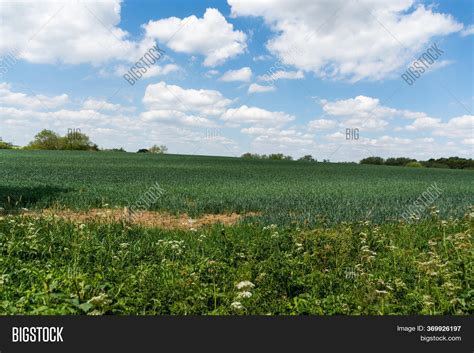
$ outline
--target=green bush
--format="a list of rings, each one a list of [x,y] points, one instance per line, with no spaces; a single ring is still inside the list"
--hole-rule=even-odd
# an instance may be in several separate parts
[[[10,143],[0,140],[0,149],[13,149],[13,145]]]
[[[406,164],[406,167],[419,168],[423,167],[421,163],[417,162],[410,162]]]
[[[383,165],[384,163],[384,159],[380,157],[372,156],[373,157],[368,157],[360,161],[360,164],[368,164],[379,165]]]
[[[90,141],[89,137],[85,134],[78,132],[70,133],[63,137],[51,130],[44,129],[35,136],[34,140],[29,143],[25,148],[31,150],[89,150],[98,151],[98,146]]]

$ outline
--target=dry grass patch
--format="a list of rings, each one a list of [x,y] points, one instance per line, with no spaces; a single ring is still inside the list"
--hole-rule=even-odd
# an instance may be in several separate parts
[[[85,223],[88,222],[103,222],[107,223],[116,222],[122,222],[150,227],[155,227],[167,229],[179,229],[188,230],[194,228],[199,228],[206,225],[210,225],[218,223],[225,225],[233,225],[246,216],[256,215],[256,213],[236,214],[238,213],[222,214],[208,214],[202,215],[196,218],[191,218],[186,214],[174,215],[166,212],[148,211],[143,211],[132,214],[126,209],[92,209],[84,211],[45,209],[37,213],[38,215],[55,216],[69,221]],[[25,214],[31,215],[31,211]]]

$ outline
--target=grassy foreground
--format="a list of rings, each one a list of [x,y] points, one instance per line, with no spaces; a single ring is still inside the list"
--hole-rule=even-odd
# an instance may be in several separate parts
[[[121,223],[70,223],[53,216],[44,217],[6,216],[0,218],[0,314],[293,314],[473,314],[473,258],[472,235],[474,216],[472,211],[462,219],[445,221],[433,218],[414,224],[397,223],[376,225],[369,222],[342,223],[336,226],[307,229],[250,223],[224,227],[217,225],[193,231],[169,231],[136,227]]]

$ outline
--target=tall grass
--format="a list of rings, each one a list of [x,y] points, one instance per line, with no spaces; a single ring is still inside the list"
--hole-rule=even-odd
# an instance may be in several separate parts
[[[376,225],[369,222],[354,222],[312,229],[250,223],[225,227],[217,225],[192,231],[162,230],[132,226],[122,223],[70,223],[52,216],[44,217],[7,216],[0,218],[0,314],[200,314],[204,315],[257,314],[473,314],[473,257],[472,236],[474,212],[462,219],[445,221],[434,218],[411,224],[397,223]]]

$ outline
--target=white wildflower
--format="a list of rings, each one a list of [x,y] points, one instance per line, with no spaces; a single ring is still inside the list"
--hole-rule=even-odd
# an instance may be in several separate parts
[[[244,308],[241,302],[236,301],[232,303],[231,306],[233,309],[240,310],[244,309]]]
[[[244,298],[250,298],[252,295],[252,293],[248,291],[242,291],[244,292],[240,292],[237,296],[237,298],[241,299]]]
[[[254,287],[255,286],[252,282],[248,281],[242,281],[236,284],[236,288],[240,290],[245,289],[249,289]]]

